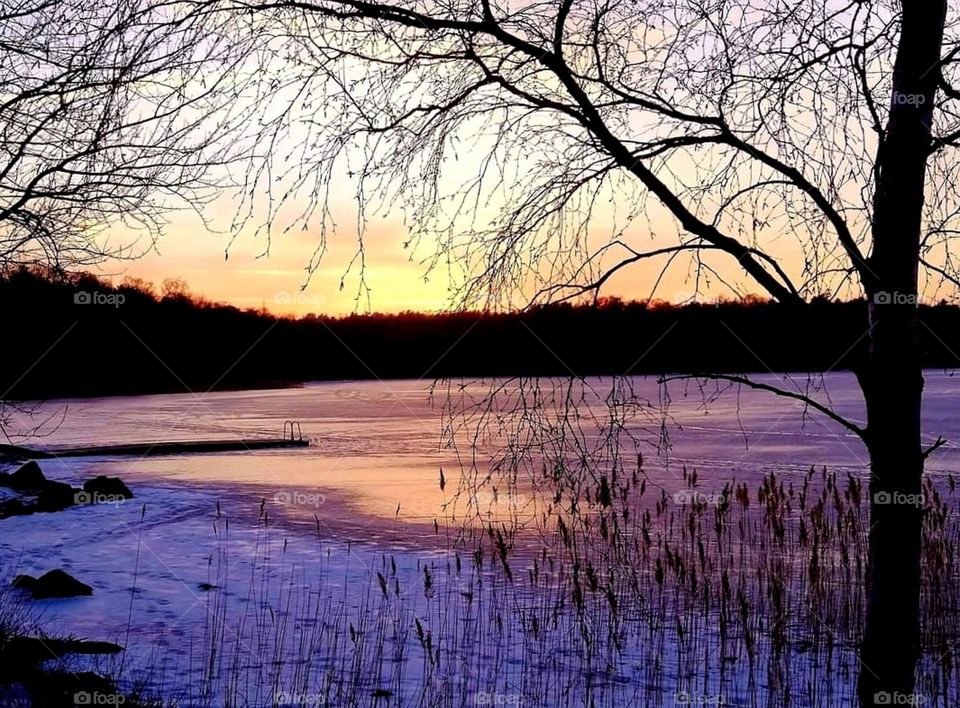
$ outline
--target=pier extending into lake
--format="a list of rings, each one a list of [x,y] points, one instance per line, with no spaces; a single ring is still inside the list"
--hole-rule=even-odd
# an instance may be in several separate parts
[[[284,427],[284,437],[276,438],[245,438],[221,440],[202,440],[164,441],[38,449],[12,445],[0,445],[0,456],[31,460],[49,459],[69,457],[132,456],[150,456],[249,451],[271,449],[308,447],[310,443],[309,439],[303,437],[298,423],[287,421]]]

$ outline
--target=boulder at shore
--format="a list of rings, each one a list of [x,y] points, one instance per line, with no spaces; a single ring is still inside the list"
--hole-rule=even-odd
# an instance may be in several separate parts
[[[19,575],[14,578],[12,583],[14,587],[25,589],[31,592],[33,599],[64,598],[80,596],[88,596],[93,594],[93,587],[81,582],[62,570],[56,569],[46,573],[38,578],[27,575]]]
[[[0,519],[4,519],[13,516],[33,514],[33,510],[19,499],[10,499],[0,502]]]
[[[62,510],[74,505],[76,502],[78,490],[66,483],[47,480],[41,490],[33,507],[33,511],[40,512],[53,512]]]
[[[29,461],[12,474],[0,473],[0,487],[6,487],[22,493],[37,496],[34,502],[25,502],[18,499],[8,499],[0,501],[0,519],[16,516],[27,515],[37,512],[57,512],[77,504],[96,503],[104,498],[113,501],[133,498],[133,493],[120,478],[101,475],[86,481],[81,491],[65,483],[46,479],[39,465],[33,461]]]
[[[80,491],[65,483],[46,479],[39,465],[35,461],[30,461],[11,474],[0,474],[0,485],[14,490],[18,492],[37,496],[33,503],[24,502],[18,499],[10,499],[0,502],[0,519],[12,516],[28,515],[37,512],[57,512],[76,504],[76,494]]]
[[[108,655],[120,652],[123,648],[115,643],[71,638],[12,636],[0,648],[0,665],[5,666],[16,664],[26,668],[36,666],[50,660],[60,659],[70,654],[99,655]]]
[[[121,479],[114,477],[109,477],[101,475],[86,481],[83,485],[83,490],[90,494],[96,494],[117,497],[121,497],[125,499],[129,499],[133,498],[133,494]]]
[[[15,686],[23,687],[33,706],[75,706],[81,704],[123,705],[127,708],[132,708],[141,704],[122,695],[111,679],[92,672],[56,669],[48,670],[43,666],[46,662],[63,657],[68,654],[97,655],[117,654],[123,648],[113,643],[69,638],[64,639],[45,637],[11,636],[0,644],[0,705],[14,704],[8,697],[16,695]],[[15,705],[22,705],[23,701],[17,701]]]
[[[0,485],[19,491],[37,491],[41,490],[46,482],[46,480],[38,464],[34,461],[29,461],[11,474],[4,473],[0,478]]]

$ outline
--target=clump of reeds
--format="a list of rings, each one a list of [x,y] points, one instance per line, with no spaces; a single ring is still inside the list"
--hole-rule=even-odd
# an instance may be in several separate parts
[[[818,469],[788,479],[768,473],[755,489],[731,478],[706,502],[692,492],[706,491],[695,470],[683,470],[678,491],[690,492],[684,505],[649,481],[640,462],[628,472],[619,469],[558,495],[525,490],[536,511],[522,527],[506,519],[462,526],[448,534],[440,524],[419,552],[389,554],[355,546],[343,550],[318,534],[309,572],[289,550],[283,530],[262,518],[251,559],[236,559],[226,518],[217,516],[210,573],[220,587],[208,595],[206,624],[190,650],[190,679],[168,687],[167,695],[185,705],[279,705],[286,699],[308,699],[319,705],[471,705],[481,696],[535,705],[671,704],[681,695],[735,704],[807,705],[852,702],[864,605],[863,582],[866,571],[867,501],[859,478]],[[942,489],[928,480],[921,610],[924,646],[918,685],[933,704],[956,704],[960,671],[953,651],[959,636],[957,540],[960,529],[952,479]]]

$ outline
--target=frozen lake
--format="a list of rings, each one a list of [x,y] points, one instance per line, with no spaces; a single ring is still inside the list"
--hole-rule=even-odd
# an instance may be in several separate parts
[[[379,591],[373,579],[390,557],[398,564],[397,577],[418,580],[421,564],[442,563],[452,544],[446,528],[459,464],[452,450],[442,447],[444,394],[416,381],[315,383],[294,389],[102,398],[42,403],[31,421],[50,419],[36,439],[13,438],[14,443],[45,447],[279,435],[285,419],[298,421],[313,444],[305,449],[139,458],[63,458],[40,462],[46,477],[76,485],[99,474],[121,477],[137,496],[131,501],[0,520],[0,562],[7,576],[63,568],[95,589],[92,597],[40,602],[41,623],[49,632],[116,641],[126,646],[122,669],[153,684],[190,690],[196,673],[211,670],[193,665],[200,646],[220,617],[241,615],[253,623],[256,610],[313,597],[318,582],[339,592],[347,611],[328,615],[343,630]],[[649,481],[669,494],[681,489],[682,469],[696,469],[705,487],[717,489],[730,479],[757,484],[765,472],[801,476],[813,466],[863,475],[867,457],[859,440],[835,424],[790,402],[763,392],[729,389],[704,405],[704,393],[693,384],[671,383],[668,407],[655,379],[633,380],[634,392],[651,403],[652,416],[637,420],[633,430],[641,444]],[[924,427],[931,441],[941,434],[950,441],[927,465],[936,476],[960,471],[959,379],[944,372],[927,372]],[[853,375],[839,372],[814,381],[813,397],[862,422],[862,408]],[[277,695],[297,693],[295,684],[265,687],[248,705],[278,704]],[[404,592],[410,612],[431,613],[429,592]],[[655,422],[664,410],[668,413],[669,449],[665,449]],[[594,381],[598,397],[583,404],[601,413],[604,382]],[[302,588],[302,598],[284,596],[283,584]],[[479,397],[484,388],[469,384],[465,390]],[[794,375],[794,384],[805,390],[807,378]],[[439,468],[445,471],[446,489],[439,487]],[[778,376],[765,375],[759,381],[782,383]],[[620,673],[615,680],[631,682],[630,673]],[[253,655],[269,648],[247,647]],[[236,644],[249,641],[238,632]]]

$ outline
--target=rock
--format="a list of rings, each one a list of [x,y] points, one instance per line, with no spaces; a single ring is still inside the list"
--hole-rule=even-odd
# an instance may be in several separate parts
[[[5,689],[20,685],[28,694],[15,704],[53,707],[87,705],[122,705],[126,708],[134,708],[145,705],[129,697],[123,696],[111,679],[89,671],[63,671],[59,667],[49,670],[43,667],[48,662],[61,659],[67,654],[100,655],[116,654],[124,649],[114,643],[70,638],[32,637],[13,635],[0,640],[0,687]],[[0,703],[7,705],[6,699],[12,694],[8,691],[0,691]]]
[[[0,643],[0,684],[6,684],[17,681],[22,681],[25,677],[34,672],[46,675],[39,668],[46,662],[60,659],[69,654],[98,655],[116,654],[124,649],[120,646],[109,642],[95,641],[68,638],[62,639],[47,637],[33,637],[14,635]],[[71,702],[65,705],[75,705]],[[62,705],[58,703],[50,705]]]
[[[33,509],[29,506],[25,504],[19,499],[11,499],[0,502],[0,519],[4,519],[13,516],[33,514]]]
[[[85,482],[82,490],[76,489],[65,483],[46,479],[37,463],[31,460],[12,474],[0,473],[0,486],[36,495],[36,500],[32,503],[27,503],[17,500],[0,500],[0,519],[39,512],[56,512],[70,507],[76,504],[95,503],[101,501],[117,501],[133,498],[133,492],[117,477],[98,476]]]
[[[47,480],[42,488],[32,509],[33,511],[42,512],[52,512],[59,511],[74,505],[76,502],[76,495],[80,491],[65,483]]]
[[[22,574],[14,577],[11,586],[15,588],[27,589],[32,591],[36,583],[36,578],[29,575]]]
[[[29,491],[42,489],[47,480],[45,478],[38,464],[34,461],[30,461],[23,465],[13,473],[9,475],[5,482],[5,486],[18,491]]]
[[[92,587],[77,580],[63,570],[57,569],[48,572],[38,578],[27,575],[19,575],[15,577],[12,584],[17,587],[29,590],[32,594],[33,599],[63,598],[92,595],[93,591]]]
[[[77,504],[77,495],[82,492],[65,483],[51,481],[47,480],[37,496],[36,501],[27,503],[19,499],[12,499],[0,501],[0,520],[15,516],[32,514],[38,512],[57,512]]]
[[[67,639],[14,636],[7,641],[0,652],[0,657],[5,663],[14,662],[29,666],[35,666],[45,661],[63,658],[68,654],[101,655],[116,654],[124,649],[119,645],[109,642],[67,638]]]
[[[83,485],[83,490],[88,493],[116,497],[126,499],[131,499],[134,495],[121,479],[114,477],[109,477],[101,475],[86,481]]]
[[[26,680],[22,682],[29,693],[34,706],[68,706],[101,705],[117,706],[122,705],[126,708],[132,708],[138,704],[126,698],[111,679],[89,671],[72,672],[68,671],[36,671]]]

